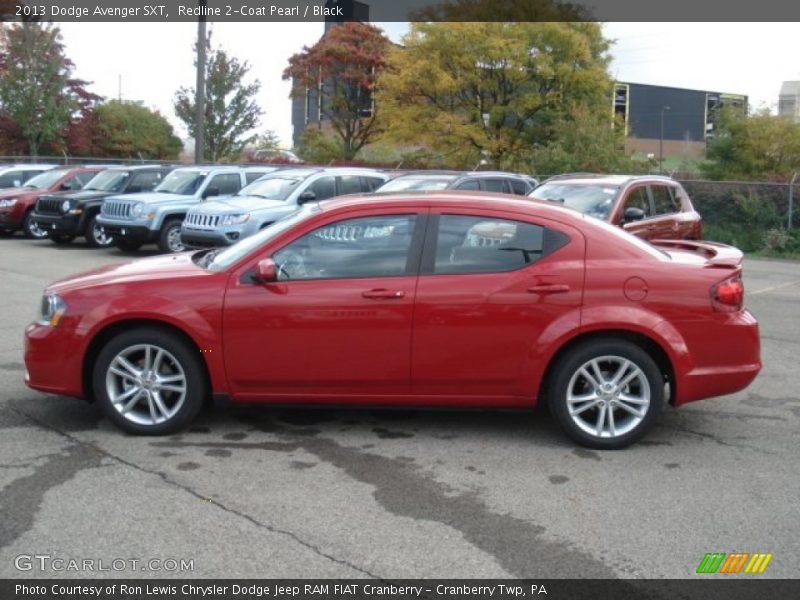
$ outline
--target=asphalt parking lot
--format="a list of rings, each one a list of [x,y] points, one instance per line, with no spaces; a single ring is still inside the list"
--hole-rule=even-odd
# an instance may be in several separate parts
[[[45,555],[66,560],[192,559],[194,571],[156,574],[195,577],[438,577],[442,578],[691,577],[706,552],[767,552],[775,554],[763,577],[797,578],[800,548],[800,262],[747,260],[745,265],[746,303],[761,323],[764,370],[750,388],[738,394],[666,410],[657,428],[638,445],[619,452],[588,451],[571,444],[548,415],[476,412],[395,412],[253,409],[207,410],[188,432],[165,438],[137,438],[120,433],[85,402],[33,392],[23,384],[22,331],[36,312],[43,287],[52,280],[99,265],[128,259],[116,250],[89,250],[79,242],[67,247],[17,238],[0,240],[0,577],[93,576],[86,573],[16,569],[16,556]],[[104,576],[154,576],[133,567]]]

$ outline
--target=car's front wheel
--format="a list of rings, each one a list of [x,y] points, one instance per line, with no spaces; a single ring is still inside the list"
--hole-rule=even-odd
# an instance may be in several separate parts
[[[93,369],[93,385],[96,398],[105,415],[120,428],[133,434],[162,435],[174,432],[188,425],[197,415],[208,393],[204,368],[198,351],[177,335],[151,328],[141,328],[127,331],[111,339],[99,353]]]
[[[24,236],[29,239],[44,239],[48,237],[48,232],[38,224],[34,218],[32,210],[29,210],[25,216],[22,229]]]
[[[86,225],[85,239],[88,246],[94,248],[106,248],[114,245],[114,240],[110,235],[106,233],[104,227],[97,222],[97,215],[93,215],[89,220]]]
[[[158,248],[164,252],[181,252],[186,249],[181,239],[181,234],[182,220],[178,219],[170,219],[165,222],[159,235]]]
[[[654,425],[663,408],[665,382],[663,374],[651,356],[639,346],[625,340],[606,339],[588,341],[569,350],[557,363],[551,377],[548,393],[551,412],[569,437],[584,446],[599,449],[621,449],[637,441]]]

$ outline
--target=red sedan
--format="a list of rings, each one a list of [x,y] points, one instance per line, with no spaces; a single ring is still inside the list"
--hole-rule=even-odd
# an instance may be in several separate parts
[[[669,241],[651,245],[608,224],[550,203],[475,193],[445,192],[427,196],[350,197],[309,205],[231,248],[152,258],[105,267],[55,283],[45,290],[40,319],[26,328],[26,382],[34,389],[95,400],[110,419],[127,432],[162,435],[186,426],[210,398],[220,402],[528,408],[545,400],[565,432],[579,443],[596,448],[623,448],[650,430],[667,401],[675,405],[743,390],[761,368],[758,323],[744,307],[740,251],[716,243]]]

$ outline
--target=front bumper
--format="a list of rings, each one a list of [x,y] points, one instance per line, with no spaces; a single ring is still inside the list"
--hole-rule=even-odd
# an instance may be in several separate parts
[[[24,217],[24,211],[19,215],[16,206],[10,207],[0,208],[0,229],[6,229],[15,230],[21,228]]]
[[[64,319],[58,327],[52,327],[34,322],[25,328],[24,359],[26,369],[25,382],[30,388],[41,391],[82,398],[84,395],[81,378],[81,368],[82,352],[76,352],[76,339],[72,329],[68,324],[68,319]]]
[[[186,245],[192,247],[205,247],[228,246],[237,243],[243,236],[241,231],[232,229],[228,230],[201,230],[189,228],[184,225],[181,231],[181,241]]]
[[[83,235],[83,222],[82,215],[58,215],[34,212],[33,217],[34,221],[43,229],[51,233],[61,234],[74,236]]]
[[[155,233],[147,227],[135,225],[126,225],[110,224],[98,221],[103,227],[106,233],[116,239],[122,239],[133,242],[139,242],[143,243],[151,241],[155,239]]]

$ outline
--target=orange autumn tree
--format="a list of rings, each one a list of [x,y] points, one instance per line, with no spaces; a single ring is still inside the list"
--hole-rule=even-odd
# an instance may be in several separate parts
[[[376,138],[380,131],[376,107],[373,100],[377,78],[386,66],[386,56],[391,43],[380,29],[370,24],[357,22],[346,22],[333,27],[315,44],[292,56],[282,78],[293,82],[291,96],[296,97],[305,97],[309,90],[314,90],[318,97],[322,122],[329,126],[341,147],[341,159],[352,160],[361,149]]]

